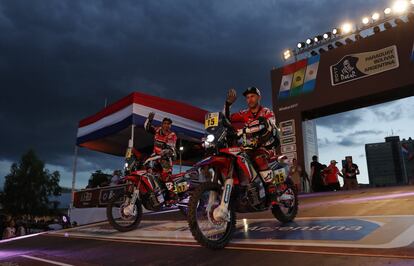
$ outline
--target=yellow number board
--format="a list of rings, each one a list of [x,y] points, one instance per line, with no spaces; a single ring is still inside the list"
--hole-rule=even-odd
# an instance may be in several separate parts
[[[285,169],[281,168],[283,169],[278,169],[274,171],[274,176],[273,181],[275,184],[279,184],[284,182],[286,177]]]
[[[183,192],[187,190],[187,182],[181,182],[183,183],[176,184],[176,192],[179,193]]]
[[[210,113],[206,115],[205,120],[205,129],[212,127],[218,126],[219,117],[219,113],[217,112],[213,113]]]
[[[130,148],[128,148],[126,152],[126,153],[125,157],[128,158],[130,158],[132,155],[132,149]]]

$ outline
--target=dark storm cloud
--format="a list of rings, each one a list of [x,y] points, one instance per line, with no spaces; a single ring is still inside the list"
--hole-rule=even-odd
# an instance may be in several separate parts
[[[342,132],[346,131],[355,127],[363,121],[361,113],[363,112],[360,110],[350,112],[333,115],[328,116],[317,119],[316,124],[319,126],[331,129],[334,132]]]
[[[361,135],[381,135],[385,134],[385,132],[381,130],[359,130],[354,132],[353,132],[349,134],[350,136]]]
[[[346,138],[342,138],[338,143],[339,145],[347,147],[356,146],[360,146],[364,144],[363,142],[359,141],[356,140],[356,139],[349,137],[344,137]]]
[[[103,106],[105,98],[112,102],[135,90],[184,101],[207,108],[220,109],[226,91],[229,87],[236,87],[239,91],[252,84],[261,87],[264,92],[264,103],[270,106],[271,100],[269,72],[272,66],[280,64],[279,55],[283,48],[294,46],[297,41],[328,30],[333,26],[347,18],[358,18],[366,11],[385,3],[384,1],[296,1],[73,1],[0,1],[0,84],[1,88],[0,109],[0,160],[13,160],[30,147],[35,148],[48,163],[70,168],[77,123],[82,118],[96,112]],[[79,164],[81,169],[107,166],[112,158],[104,159],[94,153],[83,151],[84,161]],[[349,117],[342,122],[351,126],[358,122],[358,117]],[[328,125],[331,121],[322,119],[321,125]]]
[[[382,109],[377,108],[373,108],[372,110],[374,114],[379,121],[383,121],[390,122],[395,121],[401,118],[405,115],[401,106],[397,105],[394,104],[389,107]]]

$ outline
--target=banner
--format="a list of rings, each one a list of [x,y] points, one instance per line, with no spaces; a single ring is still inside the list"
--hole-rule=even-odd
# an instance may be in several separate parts
[[[282,70],[282,78],[279,90],[279,99],[286,99],[290,97],[299,96],[305,93],[308,93],[313,91],[316,85],[316,80],[320,57],[319,55],[298,61],[289,65],[284,66]]]
[[[344,57],[336,64],[330,67],[332,87],[340,84],[352,81],[394,69],[399,67],[398,54],[396,44],[379,50],[355,54],[348,55]]]

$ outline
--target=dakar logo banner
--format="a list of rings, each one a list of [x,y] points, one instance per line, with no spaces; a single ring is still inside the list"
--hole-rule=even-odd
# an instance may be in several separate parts
[[[336,64],[330,67],[331,75],[331,82],[333,86],[348,82],[373,75],[399,67],[397,47],[394,45],[379,50],[355,54],[348,55],[344,57]]]

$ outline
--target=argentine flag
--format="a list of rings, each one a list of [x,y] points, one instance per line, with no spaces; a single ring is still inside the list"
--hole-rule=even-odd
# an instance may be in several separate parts
[[[306,60],[308,60],[307,65],[308,63],[306,70],[304,84],[302,89],[303,93],[312,92],[314,89],[316,84],[316,80],[319,63],[320,59],[320,55],[316,55],[311,57]]]

